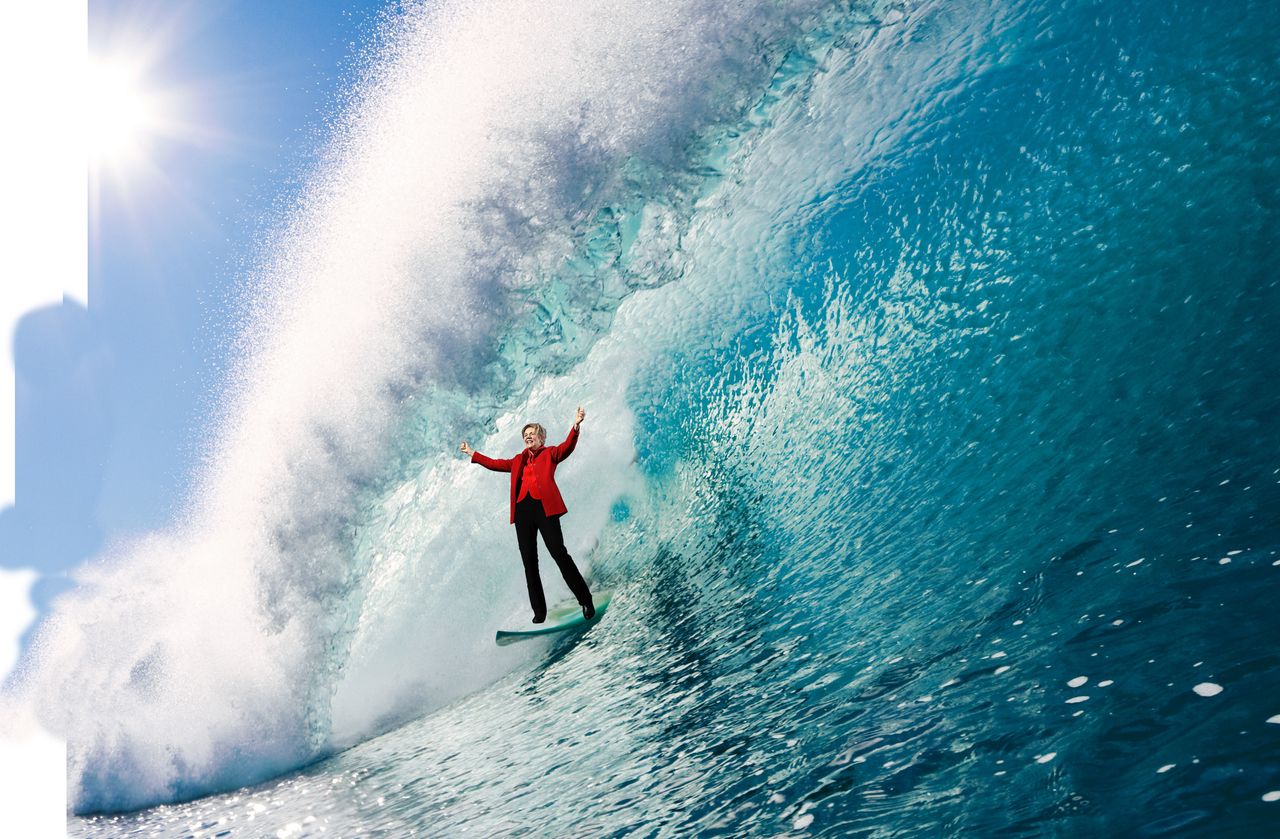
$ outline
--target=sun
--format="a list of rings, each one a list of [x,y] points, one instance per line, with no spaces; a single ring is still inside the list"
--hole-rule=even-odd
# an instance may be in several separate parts
[[[148,88],[138,69],[120,61],[90,60],[86,74],[83,135],[86,153],[91,166],[124,167],[144,156],[148,144],[162,128],[164,121],[160,97]]]

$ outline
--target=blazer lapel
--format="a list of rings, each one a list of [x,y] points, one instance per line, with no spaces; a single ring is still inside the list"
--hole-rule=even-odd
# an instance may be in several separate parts
[[[520,454],[516,466],[515,493],[513,498],[519,498],[523,475],[524,470],[528,459],[528,449],[524,449]]]

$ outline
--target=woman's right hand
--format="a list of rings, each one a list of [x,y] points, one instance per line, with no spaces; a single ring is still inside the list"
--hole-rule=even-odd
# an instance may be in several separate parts
[[[460,451],[469,457],[474,454],[474,450],[470,447],[466,441],[463,441],[460,446]]]

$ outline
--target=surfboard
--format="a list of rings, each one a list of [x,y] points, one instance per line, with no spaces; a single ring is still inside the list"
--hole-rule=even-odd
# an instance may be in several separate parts
[[[611,600],[612,590],[601,590],[592,594],[595,607],[595,616],[589,620],[583,617],[581,607],[576,601],[558,605],[548,610],[547,621],[542,624],[530,624],[528,629],[497,630],[495,641],[500,646],[505,646],[516,642],[587,627],[596,623],[602,618]]]

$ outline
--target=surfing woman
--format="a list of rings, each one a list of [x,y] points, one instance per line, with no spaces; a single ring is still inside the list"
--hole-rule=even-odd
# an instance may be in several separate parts
[[[510,520],[515,525],[519,548],[524,568],[534,624],[546,620],[547,606],[538,568],[537,537],[539,533],[587,619],[594,617],[595,609],[589,588],[564,545],[560,518],[567,510],[554,479],[556,466],[573,452],[586,413],[578,406],[575,420],[565,441],[557,446],[546,447],[546,430],[539,423],[528,423],[521,430],[526,449],[511,459],[492,459],[474,450],[464,440],[459,449],[473,461],[491,470],[511,473]]]

